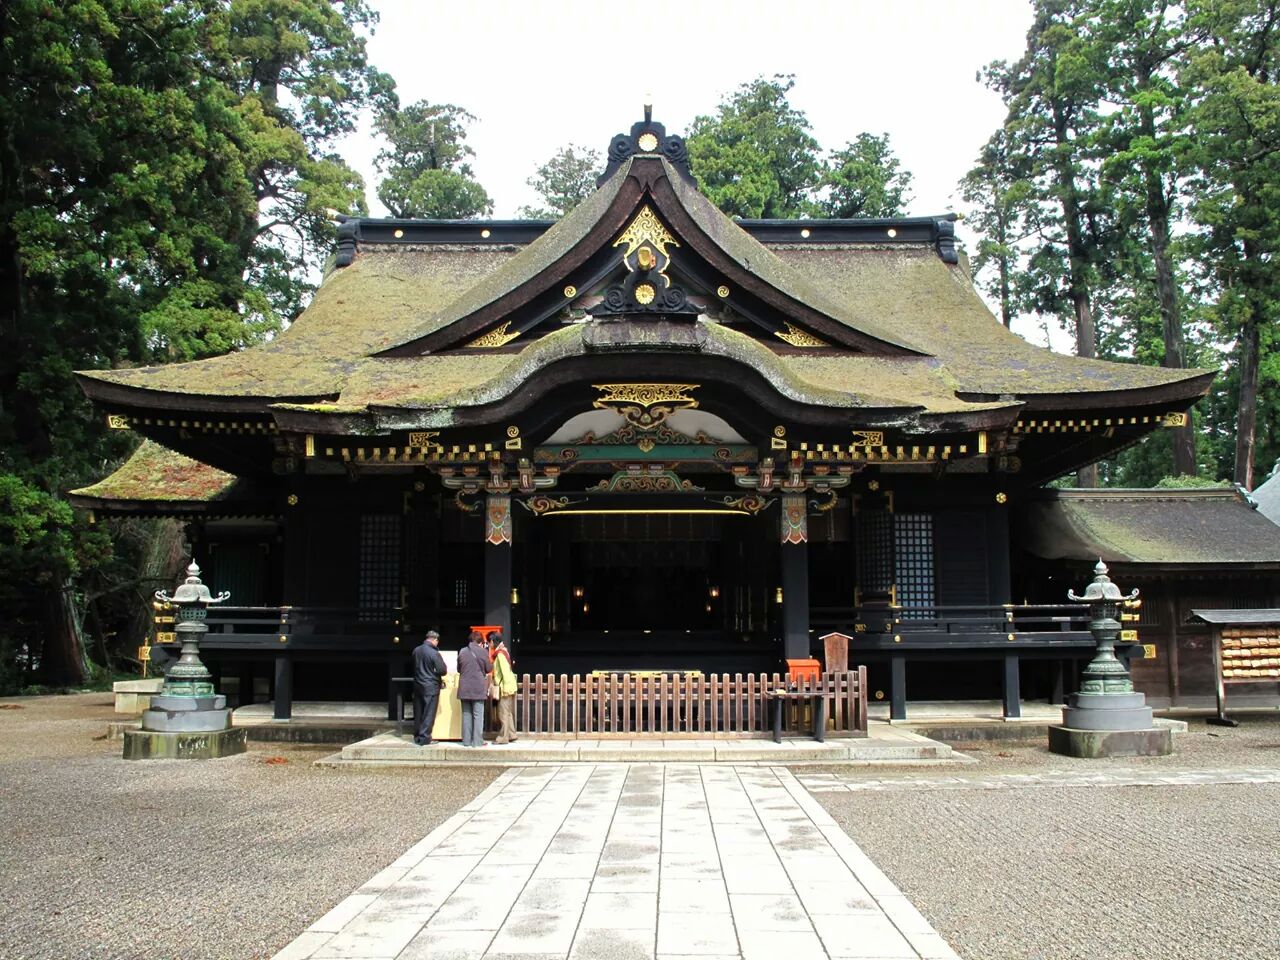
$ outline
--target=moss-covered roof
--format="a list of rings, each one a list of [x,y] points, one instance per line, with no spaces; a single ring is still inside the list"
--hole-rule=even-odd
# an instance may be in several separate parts
[[[579,246],[612,208],[635,161],[627,161],[600,190],[527,247],[416,243],[362,243],[353,263],[329,275],[300,319],[271,343],[223,357],[186,364],[84,373],[87,392],[106,403],[120,399],[119,388],[152,391],[152,399],[123,402],[178,407],[194,397],[338,415],[396,408],[439,411],[438,422],[449,422],[450,410],[487,403],[512,394],[530,375],[556,361],[586,352],[578,325],[516,342],[504,351],[388,356],[385,351],[409,345],[488,306],[513,290],[544,285],[556,262]],[[760,372],[794,400],[843,408],[890,407],[943,415],[993,408],[963,399],[997,401],[1003,406],[1045,395],[1061,396],[1174,387],[1172,401],[1187,401],[1207,387],[1203,373],[1065,357],[1029,344],[1001,326],[975,292],[965,267],[945,264],[930,246],[885,248],[863,244],[777,244],[767,248],[737,226],[663,162],[671,186],[683,210],[725,255],[785,296],[874,340],[917,352],[919,357],[835,351],[796,352],[706,320],[703,354],[733,358]]]
[[[889,358],[860,355],[779,355],[755,338],[720,324],[699,320],[706,334],[701,355],[736,360],[762,375],[786,398],[802,403],[843,408],[887,408],[931,414],[956,414],[1018,407],[1008,403],[972,403],[959,399],[939,363],[928,358]],[[356,414],[383,407],[405,410],[455,409],[493,403],[510,395],[538,371],[558,361],[586,354],[583,324],[573,324],[552,332],[515,354],[447,355],[404,358],[370,358],[356,364],[337,401],[312,404],[281,404],[276,409],[334,414]],[[448,426],[448,416],[434,421],[415,420],[423,426]]]
[[[632,161],[628,159],[610,179],[540,237],[496,269],[489,272],[463,294],[429,315],[423,315],[417,324],[401,333],[383,349],[412,342],[470,315],[524,284],[536,282],[541,275],[581,242],[611,206],[630,170]]]
[[[676,174],[664,160],[672,186],[685,209],[699,227],[710,236],[721,249],[746,270],[764,280],[776,289],[857,331],[882,341],[924,353],[913,341],[908,330],[885,322],[883,317],[857,303],[834,296],[822,276],[814,277],[799,271],[737,225],[692,185]]]
[[[1280,566],[1280,528],[1267,519],[1233,488],[1175,490],[1047,490],[1017,510],[1014,539],[1028,552],[1046,559],[1114,562],[1167,565],[1219,565],[1252,564]]]
[[[1064,356],[1029,343],[1001,325],[975,291],[965,264],[946,265],[929,245],[913,248],[790,244],[773,248],[779,257],[859,315],[870,315],[927,354],[939,358],[959,391],[970,393],[1026,395],[1131,390],[1174,383],[1210,373],[1202,370],[1182,370]]]
[[[175,452],[150,440],[143,442],[127,461],[107,477],[90,486],[70,491],[73,501],[97,501],[96,506],[127,501],[151,501],[169,504],[206,504],[234,498],[243,482],[233,475]]]
[[[359,360],[397,342],[516,255],[516,247],[497,248],[490,246],[404,247],[376,245],[362,248],[352,265],[333,271],[320,286],[307,310],[286,330],[267,344],[217,358],[155,367],[87,372],[82,376],[113,384],[179,394],[268,398],[313,398],[338,394]]]

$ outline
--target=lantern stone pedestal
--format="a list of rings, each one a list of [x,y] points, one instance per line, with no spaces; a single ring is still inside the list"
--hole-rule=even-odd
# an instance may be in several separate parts
[[[150,708],[143,712],[140,730],[125,731],[123,759],[211,759],[245,752],[247,745],[246,730],[233,728],[225,696],[214,693],[211,676],[198,657],[198,642],[208,630],[205,621],[208,605],[229,599],[225,592],[214,598],[199,577],[199,567],[193,562],[187,569],[188,576],[171,597],[159,590],[156,598],[177,608],[175,633],[182,644],[181,656],[167,671],[162,692],[151,697]]]
[[[1126,666],[1115,657],[1114,646],[1120,631],[1119,615],[1122,604],[1138,597],[1137,589],[1125,597],[1107,575],[1107,567],[1100,559],[1095,568],[1095,578],[1082,597],[1069,590],[1069,600],[1088,603],[1091,608],[1090,630],[1098,644],[1095,656],[1083,673],[1080,692],[1072,695],[1063,711],[1063,724],[1048,728],[1048,745],[1051,752],[1083,758],[1164,755],[1172,753],[1172,729],[1154,727],[1152,709],[1145,704],[1145,695],[1134,690]]]
[[[1048,731],[1049,737],[1049,750],[1054,753],[1082,758],[1093,758],[1167,755],[1173,753],[1172,730],[1168,728],[1157,728],[1130,730],[1091,730],[1075,729],[1062,726],[1051,726]]]

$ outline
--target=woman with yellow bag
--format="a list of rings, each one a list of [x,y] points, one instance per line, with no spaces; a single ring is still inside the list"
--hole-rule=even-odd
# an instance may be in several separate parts
[[[491,692],[497,700],[497,714],[499,729],[495,743],[502,744],[516,741],[514,710],[514,703],[518,685],[511,656],[500,632],[496,632],[491,635],[493,666]]]

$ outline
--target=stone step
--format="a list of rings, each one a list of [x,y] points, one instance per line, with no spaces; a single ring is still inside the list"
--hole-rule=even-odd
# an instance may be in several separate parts
[[[468,748],[451,742],[418,748],[409,737],[386,732],[344,747],[341,753],[319,762],[329,765],[358,764],[362,765],[421,766],[449,763],[497,765],[517,765],[537,763],[666,762],[789,763],[833,763],[946,762],[956,760],[950,746],[912,734],[895,733],[890,739],[834,739],[821,743],[808,739],[788,739],[777,745],[769,740],[547,740],[523,739],[511,745],[489,744],[482,748]]]

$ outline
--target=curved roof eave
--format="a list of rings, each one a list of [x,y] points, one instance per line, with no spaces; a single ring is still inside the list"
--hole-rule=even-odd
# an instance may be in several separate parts
[[[611,356],[634,360],[636,353],[599,354],[585,347],[582,328],[574,325],[549,334],[517,354],[485,356],[490,373],[468,383],[457,380],[452,367],[477,358],[444,355],[398,358],[370,358],[368,369],[353,375],[349,388],[334,400],[318,404],[281,403],[271,406],[280,430],[317,431],[324,420],[384,432],[388,430],[448,426],[463,416],[484,421],[486,408],[495,420],[511,416],[513,397],[526,406],[548,368],[567,360],[601,363]],[[683,357],[686,363],[728,363],[767,383],[782,403],[828,408],[834,415],[892,420],[924,432],[942,431],[960,422],[968,429],[997,429],[1012,423],[1024,405],[1016,401],[969,402],[956,397],[934,361],[924,358],[881,358],[851,355],[825,358],[779,356],[748,335],[699,320],[708,337],[700,350],[684,354],[664,353],[665,358]],[[859,384],[860,390],[832,388],[833,365],[847,367],[848,382]],[[588,381],[604,374],[583,373]],[[468,373],[477,368],[467,362]]]

